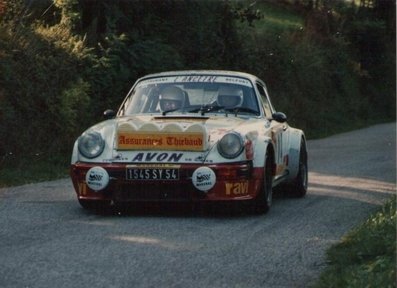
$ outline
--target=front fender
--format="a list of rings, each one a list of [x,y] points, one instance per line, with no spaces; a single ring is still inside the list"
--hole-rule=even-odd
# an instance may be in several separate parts
[[[112,118],[112,120],[107,120],[93,126],[82,133],[81,135],[90,131],[95,131],[100,133],[105,142],[105,146],[104,150],[101,155],[93,159],[89,159],[80,154],[78,148],[78,143],[79,139],[78,137],[74,143],[73,150],[71,160],[71,165],[79,161],[92,162],[102,162],[106,159],[113,159],[114,142],[116,130],[115,122]]]
[[[270,137],[262,137],[264,138],[259,138],[255,144],[254,151],[253,166],[256,167],[264,167],[265,163],[265,158],[266,152],[270,146],[273,154],[271,159],[274,159],[274,151],[271,139]]]
[[[78,143],[77,139],[74,143],[72,154],[71,160],[71,164],[75,164],[78,160]]]

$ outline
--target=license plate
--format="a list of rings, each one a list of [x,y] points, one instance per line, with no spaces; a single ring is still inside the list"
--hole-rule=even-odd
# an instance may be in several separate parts
[[[129,180],[179,180],[179,169],[175,168],[127,168],[126,173],[126,179]]]

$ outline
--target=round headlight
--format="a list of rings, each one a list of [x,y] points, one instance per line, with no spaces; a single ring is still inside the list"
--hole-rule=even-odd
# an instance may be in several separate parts
[[[223,136],[222,138],[218,143],[218,150],[221,155],[225,158],[231,159],[236,157],[242,153],[244,147],[243,144],[243,140],[240,134],[236,133],[232,132],[234,133],[229,133]]]
[[[94,158],[98,156],[103,152],[105,144],[105,143],[99,132],[87,132],[82,135],[78,140],[78,147],[79,151],[84,157],[89,158]]]

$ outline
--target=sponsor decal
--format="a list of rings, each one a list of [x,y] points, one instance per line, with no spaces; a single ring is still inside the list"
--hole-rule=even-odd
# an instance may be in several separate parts
[[[179,76],[175,77],[174,82],[205,82],[214,83],[218,77],[219,76],[209,75],[182,75],[184,76]]]
[[[86,180],[87,186],[91,189],[95,191],[99,191],[103,189],[108,185],[109,181],[109,175],[105,169],[101,167],[97,166],[90,169],[89,169],[86,175]]]
[[[78,184],[79,194],[83,196],[87,195],[87,187],[86,183],[80,183]]]
[[[215,185],[216,181],[216,176],[213,170],[207,167],[198,167],[194,172],[192,176],[192,182],[195,187],[196,188],[201,191],[206,192],[212,188]]]
[[[282,164],[278,165],[276,165],[276,175],[279,175],[283,173],[286,168],[286,165]]]
[[[251,86],[249,81],[245,79],[241,78],[230,77],[226,77],[225,82],[239,84],[247,86]]]
[[[238,77],[229,76],[211,75],[181,75],[179,76],[175,76],[163,77],[148,79],[142,81],[137,84],[137,87],[144,87],[148,85],[168,83],[228,83],[242,85],[249,87],[253,87],[250,81],[244,78]]]
[[[126,165],[126,168],[148,168],[146,169],[153,168],[166,169],[171,168],[178,169],[182,166],[178,164],[159,163],[152,164],[146,163],[144,164],[138,164]]]
[[[247,139],[245,143],[245,151],[247,160],[252,160],[254,157],[254,153],[253,144],[251,140]]]
[[[119,150],[170,150],[193,151],[204,151],[203,133],[164,133],[158,132],[154,133],[140,132],[135,132],[135,133],[119,131],[118,137],[117,146]]]
[[[163,145],[163,139],[161,138],[157,138],[153,136],[149,138],[143,138],[138,135],[134,134],[127,135],[125,134],[121,134],[118,139],[119,147],[120,148],[122,148],[124,144],[125,145],[130,145],[135,146],[133,145],[141,146],[139,145],[146,146],[155,146],[159,145],[159,146]]]
[[[234,195],[238,196],[240,195],[244,195],[248,194],[248,188],[249,184],[248,181],[243,181],[241,182],[237,182],[225,183],[226,193],[226,195]]]
[[[183,155],[183,153],[169,153],[165,152],[161,153],[157,152],[139,152],[141,153],[137,153],[132,159],[132,162],[179,162]]]

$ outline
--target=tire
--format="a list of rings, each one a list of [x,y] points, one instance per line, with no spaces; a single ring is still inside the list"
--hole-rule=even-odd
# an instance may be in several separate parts
[[[306,145],[304,141],[302,140],[299,157],[299,168],[297,176],[288,186],[288,194],[293,197],[300,198],[304,197],[306,195],[308,187],[308,167],[307,154]]]
[[[254,209],[255,213],[260,214],[264,214],[268,212],[272,204],[273,194],[272,184],[273,184],[272,166],[272,162],[268,151],[265,156],[264,171],[263,184],[260,192],[256,198],[254,200]]]

